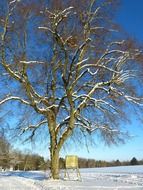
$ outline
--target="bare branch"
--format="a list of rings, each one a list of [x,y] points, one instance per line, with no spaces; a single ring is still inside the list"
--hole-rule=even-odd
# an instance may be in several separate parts
[[[118,133],[121,131],[114,129],[111,128],[107,125],[100,125],[96,124],[98,125],[89,126],[79,123],[75,123],[76,126],[79,126],[86,130],[88,131],[86,132],[92,133],[98,130],[104,131],[110,133]]]
[[[35,131],[42,125],[47,123],[47,120],[44,120],[40,122],[36,125],[31,125],[25,128],[23,128],[20,134],[21,135],[27,131],[31,130]]]
[[[37,27],[40,29],[49,31],[53,34],[55,34],[54,30],[53,32],[52,29],[48,28],[49,27],[39,26],[41,27]]]
[[[32,64],[45,64],[45,62],[39,61],[21,61],[19,62],[27,65]]]
[[[24,104],[29,105],[31,105],[30,102],[27,101],[19,97],[13,96],[8,96],[10,97],[5,97],[4,99],[0,101],[0,105],[1,105],[9,101],[14,100],[19,101]]]
[[[128,101],[132,102],[141,106],[143,106],[143,102],[142,104],[143,101],[143,98],[135,97],[127,95],[124,95],[124,96]]]

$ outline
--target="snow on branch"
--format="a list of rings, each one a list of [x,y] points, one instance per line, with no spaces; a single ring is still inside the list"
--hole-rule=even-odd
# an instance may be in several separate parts
[[[88,69],[87,69],[89,74],[93,76],[95,76],[98,72],[99,69],[98,69],[94,72],[91,71],[89,67]]]
[[[53,34],[55,34],[55,32],[51,29],[47,27],[43,26],[41,26],[37,28],[43,30],[48,30],[49,31]]]
[[[57,132],[62,126],[67,125],[70,119],[70,116],[66,117],[61,123],[59,123],[56,129]]]
[[[0,105],[1,105],[9,101],[14,100],[19,101],[24,104],[29,105],[31,105],[30,102],[27,101],[19,97],[14,96],[11,96],[7,97],[3,98],[5,99],[0,100]]]
[[[14,1],[10,1],[9,4],[10,5],[17,2],[17,0],[12,0]]]
[[[117,79],[115,79],[113,77],[114,82],[116,80],[116,83],[123,83],[127,80],[131,78],[135,78],[136,76],[135,72],[130,70],[125,70],[127,71],[121,71],[120,74],[117,75]],[[115,76],[115,78],[116,78],[116,77]]]
[[[56,17],[60,15],[63,15],[67,14],[65,15],[69,14],[74,7],[70,6],[72,7],[69,7],[63,10],[64,11],[59,11],[58,13],[54,13],[48,10],[48,8],[46,8],[45,12],[49,14],[50,15],[52,16],[49,18],[53,18]],[[42,10],[41,13],[43,13]]]
[[[35,131],[37,129],[42,125],[47,123],[47,120],[44,120],[40,122],[36,125],[30,125],[27,127],[22,129],[21,133],[19,134],[21,135],[26,132],[26,131],[31,130]]]
[[[141,106],[143,106],[143,98],[132,96],[129,95],[124,93],[123,91],[120,91],[114,87],[110,86],[110,91],[114,92],[112,93],[119,95],[117,96],[122,96],[124,98],[128,101],[138,105]]]
[[[139,105],[142,106],[143,106],[143,98],[135,97],[127,95],[123,96],[129,101]]]
[[[81,70],[87,67],[87,68],[92,67],[96,67],[99,68],[97,67],[105,69],[114,73],[118,74],[121,73],[111,68],[107,67],[103,65],[95,64],[85,64],[87,65],[83,65],[80,69]],[[96,72],[95,73],[96,75]]]
[[[78,66],[85,62],[89,60],[89,58],[87,58],[82,60],[76,64]]]
[[[86,45],[90,42],[91,42],[91,39],[89,38],[87,38],[86,41],[81,44],[74,54],[71,62],[72,65],[75,61],[79,53],[82,52],[82,51]],[[86,59],[85,61],[87,61]],[[81,59],[81,61],[82,61],[82,60]]]
[[[79,105],[76,111],[75,112],[76,114],[75,115],[79,113],[86,105],[88,102],[92,97],[92,96],[96,90],[97,89],[100,87],[108,85],[109,86],[111,82],[112,81],[107,81],[105,82],[100,82],[94,85],[92,89],[89,91],[87,95],[85,95],[85,97]]]
[[[107,59],[111,60],[114,58],[110,56],[113,55],[111,56],[116,55],[117,55],[117,54],[121,56],[118,56],[118,59],[116,56],[117,62],[119,58],[121,64],[125,62],[125,59],[126,61],[128,57],[129,59],[129,52],[120,50],[118,49],[114,49],[110,50],[107,48],[105,52],[103,54],[99,59],[96,64],[96,65],[100,65],[102,62],[102,66],[104,62],[102,61],[106,59],[104,58],[109,58]]]
[[[87,132],[91,133],[98,130],[104,131],[108,133],[119,133],[119,130],[115,129],[112,129],[111,126],[110,128],[108,124],[101,125],[99,124],[91,125],[89,121],[87,119],[85,123],[84,120],[81,120],[78,118],[76,123],[75,124],[76,126],[86,130]]]
[[[12,14],[12,13],[16,7],[17,5],[21,0],[13,0],[8,3],[9,9],[9,16],[13,15]]]
[[[9,2],[9,5],[13,5],[11,4],[19,2],[22,0],[13,0]]]
[[[113,134],[114,133],[120,133],[120,131],[116,129],[112,129],[111,126],[110,128],[108,124],[104,124],[106,125],[98,125],[100,126],[96,125],[95,128],[94,126],[92,132],[96,130],[98,130],[105,131],[105,132]]]
[[[38,61],[21,61],[19,62],[27,65],[32,64],[44,64],[46,62]]]

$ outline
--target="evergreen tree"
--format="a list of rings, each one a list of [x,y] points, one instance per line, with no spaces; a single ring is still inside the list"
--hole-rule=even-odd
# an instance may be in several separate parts
[[[133,157],[130,162],[131,165],[138,165],[139,164],[137,159],[134,157]]]

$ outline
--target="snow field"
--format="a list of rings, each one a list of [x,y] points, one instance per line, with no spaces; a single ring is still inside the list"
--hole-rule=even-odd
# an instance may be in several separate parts
[[[143,166],[129,166],[127,167],[116,167],[106,168],[84,169],[80,169],[82,180],[83,181],[77,181],[77,177],[75,173],[73,172],[69,173],[70,179],[64,179],[64,171],[61,171],[60,176],[61,176],[61,180],[56,180],[48,179],[49,175],[49,172],[35,171],[25,172],[21,171],[17,172],[0,172],[0,190],[143,190]]]

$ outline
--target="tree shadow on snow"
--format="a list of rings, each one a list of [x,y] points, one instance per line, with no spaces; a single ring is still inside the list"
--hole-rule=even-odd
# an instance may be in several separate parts
[[[46,173],[42,172],[38,171],[40,172],[36,171],[11,171],[7,172],[0,172],[0,177],[9,177],[13,176],[17,177],[21,177],[35,180],[39,180],[41,181],[47,179]]]

